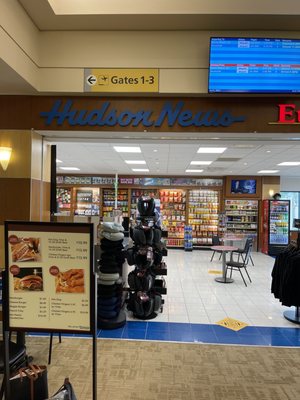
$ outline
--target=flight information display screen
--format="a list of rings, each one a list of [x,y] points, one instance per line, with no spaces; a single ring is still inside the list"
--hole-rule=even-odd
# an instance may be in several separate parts
[[[208,89],[209,93],[225,93],[229,92],[236,93],[300,93],[300,40],[289,39],[251,38],[211,38],[210,47],[209,82]]]

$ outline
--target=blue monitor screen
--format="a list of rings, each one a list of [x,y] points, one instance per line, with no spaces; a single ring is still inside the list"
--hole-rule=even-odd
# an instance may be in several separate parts
[[[245,180],[241,179],[243,180],[232,180],[231,183],[231,193],[234,194],[256,194],[256,180]]]
[[[285,39],[253,38],[226,38],[211,38],[210,49],[209,82],[208,89],[209,93],[300,93],[300,40]]]

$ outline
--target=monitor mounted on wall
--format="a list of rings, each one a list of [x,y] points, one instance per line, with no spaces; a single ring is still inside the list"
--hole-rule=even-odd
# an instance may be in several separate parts
[[[234,194],[256,194],[256,180],[254,179],[232,179],[231,182],[231,193]]]
[[[258,38],[252,38],[212,37],[210,43],[209,78],[208,93],[270,93],[287,94],[300,93],[300,39]]]

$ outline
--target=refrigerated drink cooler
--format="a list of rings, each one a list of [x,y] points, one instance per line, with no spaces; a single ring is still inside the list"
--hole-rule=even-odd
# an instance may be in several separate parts
[[[273,256],[277,255],[280,252],[289,244],[290,236],[290,200],[263,200],[263,227],[262,250],[263,253]]]

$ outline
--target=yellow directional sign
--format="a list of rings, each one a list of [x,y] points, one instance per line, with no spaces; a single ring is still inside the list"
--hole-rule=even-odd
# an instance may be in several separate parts
[[[84,84],[84,88],[86,92],[118,93],[158,93],[159,89],[159,69],[122,69],[124,68],[116,69],[109,69],[95,68],[93,69],[85,69]]]
[[[239,331],[249,325],[241,321],[233,319],[234,318],[226,318],[222,320],[216,323],[216,324],[235,331]]]

